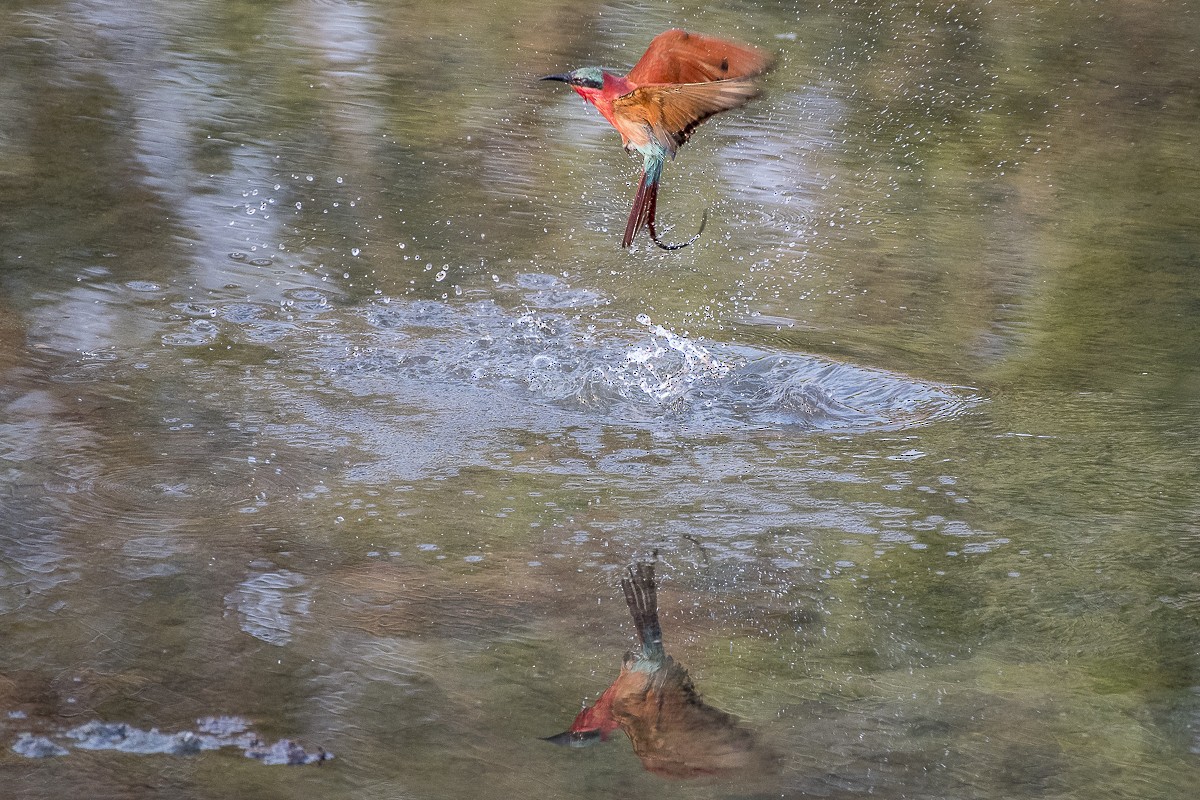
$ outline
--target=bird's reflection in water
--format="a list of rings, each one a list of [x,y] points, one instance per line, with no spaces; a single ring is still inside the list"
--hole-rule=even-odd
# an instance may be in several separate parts
[[[686,669],[664,652],[658,612],[653,562],[631,565],[628,578],[622,580],[626,600],[640,639],[640,651],[627,653],[619,675],[592,706],[580,711],[568,730],[546,740],[578,748],[602,741],[619,728],[626,733],[646,770],[671,778],[760,774],[776,771],[779,759],[733,716],[702,701]]]

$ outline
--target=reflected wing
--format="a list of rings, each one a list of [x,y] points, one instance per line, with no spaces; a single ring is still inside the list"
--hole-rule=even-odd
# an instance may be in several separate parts
[[[705,83],[643,86],[613,101],[614,116],[621,122],[618,127],[633,145],[644,144],[653,139],[672,157],[699,124],[714,114],[741,106],[758,94],[758,88],[749,80],[725,80]]]
[[[717,38],[673,29],[663,33],[653,39],[645,53],[626,77],[635,84],[694,83],[722,80],[750,78],[763,72],[770,64],[769,56],[756,49]]]

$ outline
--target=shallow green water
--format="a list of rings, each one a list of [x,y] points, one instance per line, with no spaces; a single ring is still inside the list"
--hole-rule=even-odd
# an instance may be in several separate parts
[[[101,797],[681,797],[1194,798],[1200,789],[1200,221],[1200,14],[1191,3],[771,3],[690,8],[653,4],[6,2],[0,14],[0,778],[18,798]],[[589,63],[629,67],[653,35],[673,24],[755,43],[778,54],[762,99],[704,125],[666,171],[658,221],[678,239],[711,214],[702,240],[677,253],[618,248],[637,172],[615,133],[566,89],[535,78]],[[584,751],[544,743],[613,680],[634,637],[618,581],[623,567],[658,550],[665,645],[711,704],[735,714],[784,757],[781,771],[751,780],[673,781],[645,772],[623,737]],[[214,716],[240,719],[267,743],[286,738],[336,755],[321,766],[268,766],[232,748],[177,755],[82,748],[68,733],[93,722],[211,734]],[[69,752],[40,759],[22,755],[21,734],[45,737]]]

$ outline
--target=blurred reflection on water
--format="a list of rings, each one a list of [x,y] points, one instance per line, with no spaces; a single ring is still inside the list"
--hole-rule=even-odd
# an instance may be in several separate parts
[[[654,5],[291,3],[24,0],[0,10],[0,777],[17,797],[255,796],[780,796],[1190,798],[1200,784],[1199,575],[1200,349],[1198,103],[1200,18],[1190,4],[858,3],[682,9]],[[583,62],[628,67],[654,35],[673,24],[760,44],[780,56],[760,102],[712,121],[670,168],[661,199],[682,234],[709,209],[705,239],[678,254],[615,247],[638,170],[604,123],[533,80]],[[624,567],[658,549],[662,626],[707,704],[735,716],[780,757],[780,770],[757,781],[678,782],[647,773],[624,742],[570,754],[538,740],[599,696],[630,639],[619,584]],[[263,766],[323,752],[337,756],[319,769]]]
[[[717,776],[726,777],[737,776],[743,780],[771,779],[778,770],[779,756],[734,717],[703,701],[685,668],[665,653],[657,602],[653,561],[632,565],[621,584],[638,637],[637,651],[627,652],[618,677],[592,705],[579,712],[566,732],[547,738],[551,742],[576,748],[603,743],[617,730],[625,733],[646,770],[666,777],[681,779]]]

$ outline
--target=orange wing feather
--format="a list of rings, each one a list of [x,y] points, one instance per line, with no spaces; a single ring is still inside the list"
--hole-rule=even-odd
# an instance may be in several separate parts
[[[658,142],[672,158],[700,123],[717,113],[741,106],[758,94],[758,89],[750,80],[724,80],[702,83],[642,86],[614,100],[613,109],[619,130],[631,145],[645,145],[652,139]]]
[[[769,56],[756,49],[717,38],[673,29],[660,34],[652,40],[647,50],[626,77],[635,84],[698,83],[731,79],[746,79],[762,73],[770,64]]]

